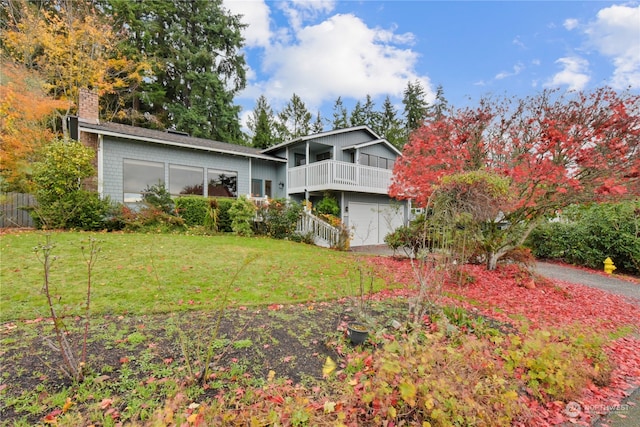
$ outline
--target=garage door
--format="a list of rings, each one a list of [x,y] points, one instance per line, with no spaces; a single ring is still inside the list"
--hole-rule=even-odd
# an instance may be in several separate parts
[[[353,230],[351,246],[359,246],[384,244],[384,239],[387,234],[403,224],[403,207],[387,204],[350,202],[348,205],[349,213],[349,227]]]

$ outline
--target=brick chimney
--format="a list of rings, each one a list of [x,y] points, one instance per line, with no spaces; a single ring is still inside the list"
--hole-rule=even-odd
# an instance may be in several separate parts
[[[97,92],[82,87],[79,91],[78,114],[78,123],[86,123],[99,124],[99,97]],[[95,150],[96,156],[92,161],[97,171],[98,165],[97,153],[99,148],[98,134],[79,131],[79,140],[82,144]],[[97,177],[85,179],[84,185],[86,189],[96,191],[98,190]]]
[[[98,93],[86,88],[81,88],[79,92],[78,121],[88,123],[92,123],[99,124],[99,98]]]

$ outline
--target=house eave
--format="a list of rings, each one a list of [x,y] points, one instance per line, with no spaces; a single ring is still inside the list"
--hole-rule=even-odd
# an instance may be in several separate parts
[[[231,150],[227,150],[219,148],[200,146],[161,139],[128,134],[127,133],[82,126],[83,123],[79,123],[79,131],[89,133],[100,135],[139,141],[162,145],[166,146],[170,146],[209,152],[257,159],[277,162],[286,164],[287,160],[280,157],[258,154],[247,153]]]
[[[395,152],[399,157],[402,153],[399,150],[385,139],[378,139],[370,141],[341,148],[343,151],[352,150],[358,149],[373,145],[379,144],[383,144],[387,146]]]
[[[261,151],[265,153],[278,150],[296,143],[313,140],[339,134],[363,130],[367,132],[373,136],[377,140],[381,140],[380,136],[377,135],[372,129],[365,125],[364,125],[340,129],[336,129],[324,132],[298,137],[292,140],[287,141],[267,148]]]

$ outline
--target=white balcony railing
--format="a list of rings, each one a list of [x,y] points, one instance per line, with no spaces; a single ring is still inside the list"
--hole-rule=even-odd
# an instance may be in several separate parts
[[[391,183],[392,171],[390,170],[337,161],[328,160],[288,169],[288,190],[289,194],[310,191],[339,190],[384,194],[388,194],[388,188]]]

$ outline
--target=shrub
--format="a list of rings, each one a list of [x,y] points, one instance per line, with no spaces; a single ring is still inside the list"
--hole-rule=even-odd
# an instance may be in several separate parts
[[[322,199],[316,204],[315,208],[316,214],[325,214],[335,216],[340,216],[340,208],[336,199],[328,193],[325,193]]]
[[[344,391],[347,401],[345,407],[355,407],[361,425],[429,425],[434,426],[457,425],[477,425],[510,426],[521,411],[515,383],[505,380],[508,376],[500,364],[488,362],[485,355],[491,353],[491,346],[488,342],[470,337],[459,345],[453,345],[439,334],[416,334],[409,335],[407,343],[389,342],[372,357],[365,353],[349,361],[349,365],[360,367],[348,384],[352,387]]]
[[[635,274],[640,273],[640,200],[617,203],[592,204],[584,206],[572,206],[563,213],[559,222],[546,222],[537,227],[531,234],[526,243],[531,249],[534,255],[540,258],[557,259],[570,263],[602,270],[604,258],[611,257],[619,271]]]
[[[44,148],[41,161],[34,164],[33,179],[36,187],[35,194],[38,206],[32,210],[32,215],[38,227],[51,228],[69,228],[85,230],[96,230],[104,228],[106,219],[111,207],[110,201],[106,199],[102,200],[97,193],[84,189],[84,182],[95,175],[95,170],[92,163],[95,155],[93,150],[76,141],[57,140]]]
[[[229,215],[231,218],[231,227],[234,233],[243,236],[252,236],[253,232],[252,223],[255,217],[256,209],[255,205],[249,200],[247,198],[241,197],[234,201],[228,211]]]
[[[144,207],[137,211],[125,206],[122,206],[119,214],[111,219],[111,222],[124,224],[124,229],[128,231],[145,232],[172,232],[177,230],[181,231],[185,229],[185,225],[184,220],[180,217],[168,214],[157,208],[150,206]]]
[[[143,190],[143,202],[149,206],[153,207],[167,214],[172,214],[174,211],[174,202],[169,192],[166,188],[163,183],[159,182],[157,185],[149,186]]]
[[[235,200],[230,198],[220,198],[216,199],[218,206],[218,232],[232,232],[232,219],[229,211]]]
[[[422,249],[429,246],[429,235],[430,230],[425,214],[418,216],[406,226],[399,227],[391,233],[387,234],[384,239],[386,244],[395,251],[400,249],[405,250],[408,254],[415,255]]]
[[[111,203],[109,199],[101,199],[97,193],[84,190],[77,190],[64,195],[57,199],[41,205],[31,211],[31,214],[38,228],[58,229],[72,229],[90,231],[101,230],[107,228],[107,220],[112,209]]]
[[[178,214],[184,221],[187,226],[192,227],[204,225],[207,214],[209,200],[200,196],[185,196],[176,198],[175,203],[175,208]]]
[[[608,382],[607,378],[612,370],[607,357],[602,348],[602,339],[595,333],[586,334],[582,331],[575,330],[563,331],[556,331],[538,330],[525,337],[517,335],[511,335],[507,338],[498,352],[505,362],[506,369],[524,381],[530,393],[542,401],[547,399],[568,401],[574,398],[576,393],[580,390],[590,381],[597,381],[602,384]]]
[[[264,226],[265,234],[276,239],[288,239],[293,237],[296,231],[297,222],[301,215],[302,211],[302,206],[298,203],[288,201],[284,199],[275,199],[270,201],[269,205],[260,210],[264,221]]]

